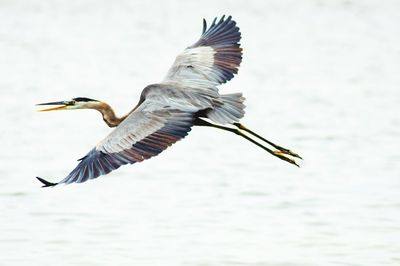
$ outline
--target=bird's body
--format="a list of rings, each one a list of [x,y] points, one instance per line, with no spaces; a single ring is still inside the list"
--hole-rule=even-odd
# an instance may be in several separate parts
[[[294,164],[297,164],[286,155],[301,157],[296,154],[272,143],[239,124],[239,120],[244,116],[244,99],[241,93],[225,94],[220,94],[217,87],[231,79],[236,74],[242,58],[242,50],[239,43],[241,35],[235,22],[229,16],[226,20],[223,16],[217,23],[216,18],[208,30],[204,19],[203,33],[199,41],[187,48],[178,56],[162,82],[150,85],[143,89],[138,103],[133,110],[126,115],[121,117],[116,116],[112,108],[106,103],[87,98],[76,98],[70,101],[48,103],[40,105],[52,105],[57,104],[62,106],[45,110],[78,109],[95,109],[101,112],[104,121],[111,127],[116,127],[106,138],[101,141],[84,157],[80,161],[77,167],[65,178],[56,184],[38,178],[46,187],[62,183],[80,183],[108,173],[125,164],[130,164],[148,159],[158,154],[177,141],[185,137],[194,125],[203,126],[209,126],[233,132],[256,144],[275,156]],[[245,135],[241,130],[246,131],[278,149],[278,151],[273,151]],[[221,125],[230,125],[234,127],[226,127]]]

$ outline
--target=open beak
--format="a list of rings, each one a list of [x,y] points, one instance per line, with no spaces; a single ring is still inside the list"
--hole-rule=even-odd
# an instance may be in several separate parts
[[[59,110],[66,110],[68,105],[66,101],[60,101],[58,102],[53,102],[45,103],[35,104],[38,106],[54,105],[58,105],[55,107],[54,107],[38,110],[38,112],[52,111]]]

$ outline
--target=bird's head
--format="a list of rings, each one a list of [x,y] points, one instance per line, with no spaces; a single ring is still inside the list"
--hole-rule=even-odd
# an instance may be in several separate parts
[[[37,104],[37,106],[55,106],[57,107],[45,108],[47,109],[37,110],[40,112],[48,111],[63,110],[87,109],[97,109],[96,107],[102,103],[100,101],[84,97],[78,97],[70,100],[64,101],[51,102],[45,103]]]

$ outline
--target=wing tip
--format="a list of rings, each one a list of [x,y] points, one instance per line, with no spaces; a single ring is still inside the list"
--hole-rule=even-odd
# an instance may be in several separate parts
[[[35,177],[44,185],[41,187],[50,187],[58,185],[58,183],[53,183],[46,180],[42,178],[38,177]]]
[[[236,23],[232,18],[232,16],[227,16],[223,15],[217,22],[218,17],[215,17],[210,26],[207,29],[207,23],[205,19],[203,19],[203,29],[201,37],[197,42],[189,47],[191,48],[201,46],[207,46],[223,48],[233,47],[240,48],[241,33],[239,28]]]

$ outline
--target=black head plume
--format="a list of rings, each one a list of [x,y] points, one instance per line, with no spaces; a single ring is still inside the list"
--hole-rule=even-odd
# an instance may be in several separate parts
[[[99,101],[90,98],[82,97],[76,97],[78,98],[73,98],[74,101],[83,102],[87,102],[92,101],[97,102]]]

